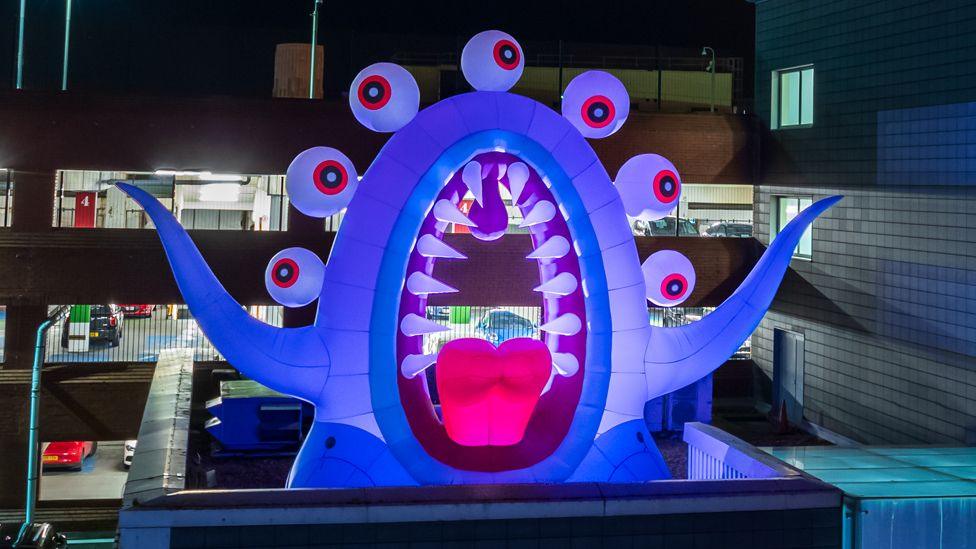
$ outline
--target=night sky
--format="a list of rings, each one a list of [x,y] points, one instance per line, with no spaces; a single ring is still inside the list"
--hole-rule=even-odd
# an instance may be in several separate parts
[[[455,1],[378,2],[326,0],[321,12],[320,43],[326,47],[326,88],[331,95],[346,87],[357,70],[368,63],[386,59],[395,52],[444,52],[458,49],[473,33],[495,27],[513,34],[528,52],[555,49],[558,40],[563,40],[567,49],[574,43],[641,45],[647,53],[659,47],[663,55],[697,55],[703,45],[715,46],[718,55],[745,57],[747,68],[752,66],[754,31],[753,6],[743,0],[655,0],[624,2],[529,1],[510,3]],[[71,90],[158,95],[228,95],[268,97],[272,89],[274,45],[283,42],[308,42],[312,0],[73,0],[70,85]],[[26,89],[58,89],[60,85],[65,0],[28,0],[25,72]],[[18,0],[0,0],[0,87],[11,88],[14,82]],[[745,81],[751,83],[751,71],[747,70]]]

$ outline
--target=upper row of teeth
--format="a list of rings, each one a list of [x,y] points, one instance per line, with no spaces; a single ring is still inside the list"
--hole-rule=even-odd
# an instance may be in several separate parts
[[[420,271],[411,274],[406,281],[406,290],[416,296],[425,297],[431,294],[454,293],[457,289]],[[428,258],[453,259],[468,259],[465,255],[431,234],[425,234],[417,241],[416,248],[421,256]],[[521,161],[510,165],[498,164],[498,179],[507,174],[513,203],[518,203],[529,176],[528,167]],[[400,321],[400,332],[409,337],[449,331],[447,327],[410,312]],[[472,227],[478,226],[450,200],[440,198],[434,205],[432,212],[437,222]],[[556,235],[543,242],[525,257],[538,260],[563,258],[571,251],[571,245],[565,237]],[[462,180],[479,204],[483,205],[484,193],[484,179],[487,175],[487,168],[472,160],[462,169]],[[536,287],[534,291],[553,296],[567,296],[579,287],[577,277],[571,273],[562,272]],[[540,326],[540,330],[554,335],[571,336],[580,332],[583,323],[575,313],[565,313]],[[551,201],[541,200],[534,204],[519,226],[526,228],[551,221],[557,215],[557,208]],[[412,354],[405,357],[401,364],[401,371],[406,378],[413,378],[436,361],[436,354]],[[570,353],[553,352],[553,371],[564,376],[573,376],[579,368],[578,360]]]

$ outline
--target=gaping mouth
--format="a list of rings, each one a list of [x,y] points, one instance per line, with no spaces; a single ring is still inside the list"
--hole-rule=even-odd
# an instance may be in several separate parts
[[[586,345],[586,310],[579,262],[570,229],[543,177],[516,156],[509,153],[493,152],[478,155],[458,170],[440,193],[422,225],[409,259],[400,302],[397,345],[398,380],[401,402],[415,436],[432,456],[459,469],[485,471],[502,471],[530,466],[546,457],[559,445],[569,428],[581,395]],[[441,239],[451,224],[469,227],[472,237],[487,244],[503,237],[510,221],[499,187],[504,186],[522,215],[534,246],[527,258],[538,263],[539,283],[535,288],[542,302],[541,339],[514,337],[502,343],[491,333],[480,332],[481,339],[458,339],[424,354],[423,335],[449,330],[448,325],[425,316],[429,295],[459,291],[438,280],[434,269],[438,260],[462,261],[467,258]],[[437,415],[432,404],[424,370],[435,365],[441,416]],[[466,215],[458,206],[469,191],[475,200]]]

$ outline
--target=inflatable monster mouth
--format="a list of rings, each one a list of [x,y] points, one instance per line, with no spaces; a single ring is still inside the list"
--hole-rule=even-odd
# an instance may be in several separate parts
[[[411,427],[424,446],[444,460],[462,459],[468,466],[492,468],[513,460],[529,462],[541,458],[566,434],[581,394],[586,344],[586,311],[580,267],[569,224],[556,206],[557,201],[541,176],[515,154],[491,152],[478,155],[458,169],[438,195],[424,220],[410,256],[400,301],[397,350],[401,400]],[[536,363],[530,368],[503,343],[490,361],[482,356],[499,341],[474,340],[424,352],[424,337],[451,330],[447,325],[427,319],[425,313],[429,295],[459,291],[435,278],[437,260],[462,261],[467,258],[442,241],[443,234],[453,225],[467,227],[473,238],[487,243],[503,237],[510,220],[499,189],[505,188],[524,218],[521,226],[529,231],[534,250],[525,258],[538,263],[539,283],[534,289],[540,293],[543,313],[537,349],[546,351],[542,368]],[[435,412],[428,383],[435,379],[441,406],[439,415]],[[475,198],[468,214],[463,213],[458,204],[469,193]],[[422,372],[433,366],[437,376],[427,376]],[[519,375],[498,375],[518,370]],[[465,376],[471,383],[457,381]],[[542,383],[536,374],[541,368]]]

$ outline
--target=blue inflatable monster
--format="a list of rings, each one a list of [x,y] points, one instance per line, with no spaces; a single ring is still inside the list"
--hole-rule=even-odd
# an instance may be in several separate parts
[[[353,80],[348,97],[354,116],[370,130],[394,133],[360,180],[350,160],[334,148],[317,147],[299,154],[287,171],[287,188],[292,203],[307,215],[325,217],[348,208],[326,264],[308,250],[291,248],[273,257],[266,273],[267,289],[281,305],[298,306],[319,301],[313,326],[276,328],[254,319],[226,292],[176,219],[148,193],[128,185],[119,185],[146,210],[156,226],[180,290],[200,326],[218,350],[241,372],[273,389],[313,403],[316,419],[289,476],[288,487],[331,487],[479,483],[629,482],[668,478],[667,469],[642,419],[645,402],[699,380],[723,363],[754,330],[770,304],[804,230],[840,197],[823,199],[800,213],[777,237],[739,288],[716,311],[691,325],[667,328],[650,327],[647,300],[659,306],[675,306],[691,293],[695,280],[693,265],[678,252],[662,251],[640,263],[628,216],[651,221],[666,216],[677,205],[682,184],[678,170],[664,158],[648,153],[625,162],[613,182],[586,139],[610,136],[626,122],[630,105],[626,88],[611,74],[595,71],[580,73],[566,88],[560,114],[533,100],[507,92],[523,73],[523,51],[514,38],[500,31],[486,31],[472,38],[462,52],[461,69],[475,91],[444,99],[419,112],[419,87],[406,69],[383,62],[367,67]],[[527,258],[537,262],[543,318],[540,338],[514,338],[501,344],[477,339],[453,340],[436,353],[424,353],[423,336],[448,329],[425,315],[429,295],[458,291],[435,278],[438,263],[467,259],[441,239],[450,227],[467,226],[473,238],[486,242],[504,237],[508,223],[505,198],[521,211],[535,249]],[[433,405],[425,370],[434,365],[440,407]],[[472,200],[470,209],[459,207],[466,196]]]

